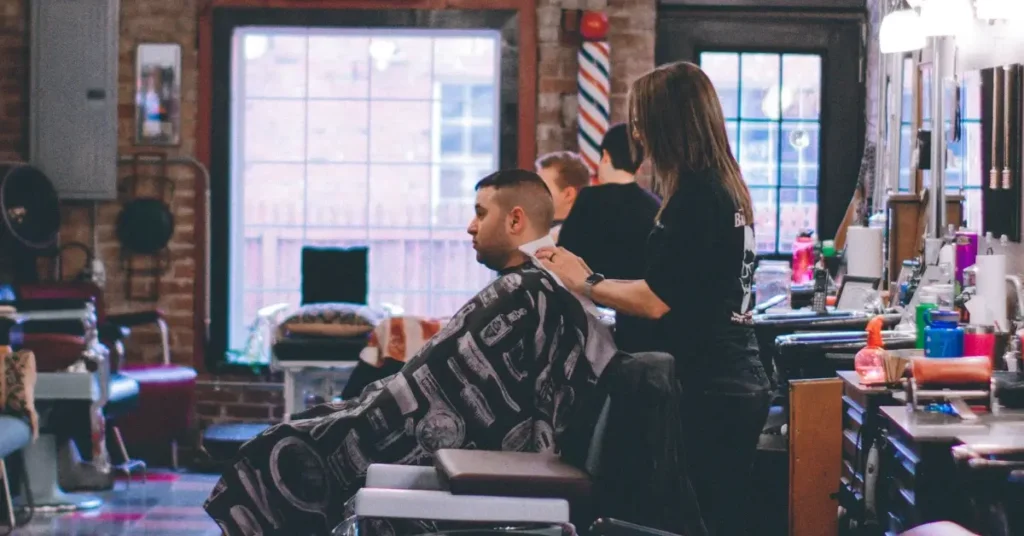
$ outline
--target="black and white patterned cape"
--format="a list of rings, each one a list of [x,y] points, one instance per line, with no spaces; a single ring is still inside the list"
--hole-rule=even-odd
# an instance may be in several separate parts
[[[598,378],[614,352],[609,333],[545,272],[528,263],[505,272],[469,301],[431,341],[397,374],[369,385],[357,399],[314,407],[289,423],[276,425],[243,446],[238,457],[213,490],[204,508],[227,535],[326,534],[343,520],[344,504],[364,482],[367,467],[373,463],[421,465],[432,463],[432,452],[444,448],[520,451],[558,451],[579,457],[589,439],[588,418],[603,400],[597,391]]]

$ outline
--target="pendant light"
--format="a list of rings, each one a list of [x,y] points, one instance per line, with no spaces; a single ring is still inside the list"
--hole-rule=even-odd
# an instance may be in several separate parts
[[[920,10],[920,18],[925,36],[932,37],[954,36],[963,31],[974,20],[974,13],[969,0],[928,0],[922,3]]]
[[[913,9],[899,9],[888,14],[883,18],[879,32],[879,40],[880,52],[884,54],[909,52],[922,49],[927,45],[921,19]]]

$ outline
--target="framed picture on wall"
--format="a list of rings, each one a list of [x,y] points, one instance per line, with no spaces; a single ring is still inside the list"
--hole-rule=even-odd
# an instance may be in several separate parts
[[[181,62],[181,48],[179,44],[171,43],[148,43],[138,45],[136,56],[135,135],[135,145],[173,146],[180,144]]]

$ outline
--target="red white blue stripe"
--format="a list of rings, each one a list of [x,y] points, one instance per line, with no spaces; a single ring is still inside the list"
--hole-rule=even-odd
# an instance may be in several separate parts
[[[592,175],[596,175],[601,156],[600,144],[609,127],[610,113],[610,49],[607,41],[583,42],[578,58],[578,144],[581,155],[591,169]]]

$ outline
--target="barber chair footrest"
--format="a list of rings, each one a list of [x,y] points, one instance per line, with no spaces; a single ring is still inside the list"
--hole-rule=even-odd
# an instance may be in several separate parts
[[[569,522],[569,503],[562,499],[544,499],[513,497],[454,495],[445,491],[379,489],[363,488],[352,498],[354,516],[362,518],[417,519],[441,521],[490,522],[539,523],[564,524]]]
[[[58,466],[56,441],[54,436],[50,434],[41,434],[35,442],[23,450],[26,470],[29,476],[30,491],[33,499],[34,511],[42,513],[64,512],[95,509],[103,505],[103,500],[96,496],[74,493],[65,493],[58,484],[57,472]]]

